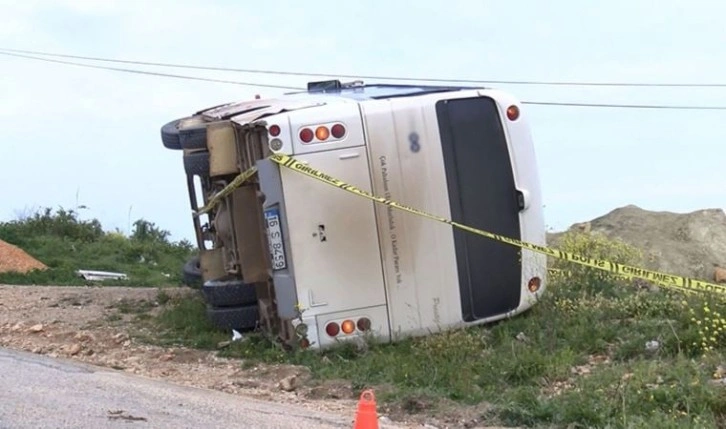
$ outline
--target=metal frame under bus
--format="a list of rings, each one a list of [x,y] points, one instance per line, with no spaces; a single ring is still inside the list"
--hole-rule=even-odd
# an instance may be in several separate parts
[[[234,273],[257,288],[261,324],[291,344],[321,349],[342,340],[371,335],[383,341],[499,320],[528,310],[545,290],[546,264],[545,256],[469,233],[448,225],[378,204],[278,165],[265,157],[272,153],[285,153],[330,175],[379,196],[480,229],[545,246],[545,230],[537,163],[527,118],[512,95],[495,89],[428,86],[347,84],[333,81],[310,83],[308,90],[265,99],[223,105],[196,113],[207,129],[210,177],[205,186],[208,193],[216,192],[240,172],[256,164],[259,172],[251,182],[239,188],[210,214],[213,247],[202,246],[201,266],[206,280]]]

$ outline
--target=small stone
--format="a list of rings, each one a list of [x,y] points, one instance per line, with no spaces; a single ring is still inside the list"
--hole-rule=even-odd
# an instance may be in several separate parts
[[[379,423],[384,424],[392,424],[392,420],[386,416],[380,416],[379,419]]]
[[[583,365],[579,366],[576,366],[572,368],[571,369],[571,373],[574,375],[589,375],[591,372],[591,367],[588,365]]]
[[[521,332],[517,334],[516,339],[520,341],[524,342],[528,341],[528,337],[522,332]]]
[[[11,331],[16,332],[20,330],[23,326],[22,322],[17,322],[11,329]]]
[[[121,344],[128,340],[129,338],[129,336],[127,334],[123,333],[119,333],[115,335],[114,335],[113,339],[116,344]]]
[[[289,392],[294,391],[298,386],[297,387],[297,382],[298,378],[297,375],[292,375],[287,377],[286,377],[280,381],[279,386],[280,389],[284,391]]]
[[[217,344],[217,348],[222,349],[228,347],[230,344],[231,346],[232,341],[222,341]]]
[[[41,324],[38,324],[31,326],[29,329],[30,332],[37,333],[41,332],[44,330],[44,326]]]
[[[76,343],[70,347],[70,348],[68,352],[71,356],[74,356],[81,352],[82,348],[80,344]]]
[[[165,354],[161,356],[160,356],[159,360],[164,361],[170,361],[174,359],[174,355],[172,354]]]
[[[83,332],[78,332],[75,336],[74,338],[79,341],[82,342],[95,342],[95,337],[89,333]]]
[[[651,341],[648,341],[645,345],[646,351],[650,352],[654,352],[658,350],[660,347],[660,343],[657,341],[653,341],[655,340]]]

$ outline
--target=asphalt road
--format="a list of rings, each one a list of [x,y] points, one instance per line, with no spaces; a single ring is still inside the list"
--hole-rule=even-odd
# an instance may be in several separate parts
[[[287,405],[280,405],[213,391],[180,386],[123,373],[28,353],[18,352],[0,348],[0,429],[49,428],[122,428],[126,429],[147,428],[258,428],[262,429],[281,428],[351,428],[355,410],[351,410],[350,416],[340,416],[317,413]]]

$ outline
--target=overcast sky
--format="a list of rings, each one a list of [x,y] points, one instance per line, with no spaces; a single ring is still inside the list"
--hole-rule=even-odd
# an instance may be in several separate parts
[[[363,1],[249,2],[235,1],[0,1],[0,47],[79,55],[244,68],[329,73],[463,79],[726,83],[726,25],[726,1],[653,1],[637,0],[597,2],[553,1],[419,1],[415,2]],[[164,78],[54,64],[0,55],[0,202],[0,220],[8,220],[35,208],[86,205],[83,216],[99,218],[106,229],[128,230],[130,221],[143,217],[171,231],[174,239],[193,237],[180,152],[163,149],[158,131],[165,122],[223,102],[278,95],[282,90]],[[559,230],[631,203],[647,209],[681,212],[726,206],[726,111],[613,109],[529,105],[525,112],[531,116],[549,228]],[[496,84],[525,101],[726,106],[726,88],[601,88]],[[310,78],[135,67],[141,69],[250,82],[303,86]]]

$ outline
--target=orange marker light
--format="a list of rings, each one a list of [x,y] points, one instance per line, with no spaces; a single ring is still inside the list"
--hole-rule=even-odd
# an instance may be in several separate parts
[[[342,323],[341,327],[342,331],[346,334],[351,334],[355,329],[355,323],[351,320],[346,320]]]
[[[538,277],[534,277],[530,279],[528,283],[528,287],[529,291],[534,293],[535,292],[540,289],[541,283],[541,279]]]
[[[315,135],[317,139],[323,141],[328,139],[330,135],[330,132],[327,127],[323,126],[318,126],[315,132]]]
[[[519,118],[520,113],[519,109],[516,105],[512,105],[507,108],[506,113],[509,120],[513,121]]]

